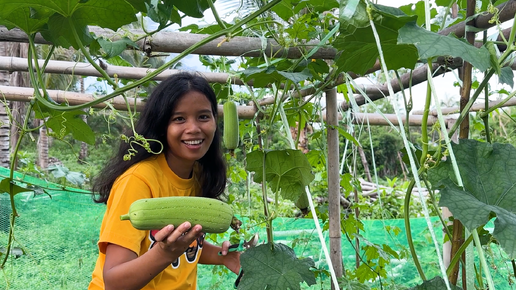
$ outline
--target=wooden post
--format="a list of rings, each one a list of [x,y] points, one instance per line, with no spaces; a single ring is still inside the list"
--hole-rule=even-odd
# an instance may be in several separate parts
[[[337,103],[337,92],[335,88],[325,92],[326,96],[326,110],[327,132],[328,159],[327,162],[328,186],[329,233],[330,243],[330,252],[331,260],[337,278],[343,276],[344,268],[342,258],[341,235],[341,225],[340,218],[341,214],[340,199],[339,146],[339,133],[337,128],[338,124]],[[333,284],[331,289],[335,290]]]
[[[450,264],[451,258],[451,253],[452,249],[451,238],[447,242],[443,243],[443,262],[445,267],[448,268]],[[448,221],[449,218],[453,216],[447,207],[443,207],[442,210],[442,214],[444,221]],[[447,119],[446,122],[447,129],[452,128],[456,122],[458,120],[454,119]],[[451,138],[452,143],[453,142],[458,143],[458,135],[456,131]],[[449,226],[453,224],[452,222],[446,222],[447,226]],[[446,235],[446,231],[443,227],[443,234]]]

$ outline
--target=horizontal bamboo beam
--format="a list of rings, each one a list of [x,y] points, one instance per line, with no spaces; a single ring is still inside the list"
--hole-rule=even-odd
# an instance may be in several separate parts
[[[103,77],[90,63],[64,61],[50,60],[47,65],[44,71],[46,73],[65,74],[86,76]],[[141,79],[156,69],[133,67],[117,66],[106,64],[102,64],[105,66],[105,70],[109,76],[125,79]],[[17,71],[28,71],[28,59],[24,58],[14,57],[0,56],[0,70],[12,72]],[[206,78],[211,83],[220,83],[225,84],[230,80],[232,84],[242,85],[243,81],[237,77],[226,73],[202,72],[197,72]],[[173,69],[167,69],[155,77],[154,80],[163,80],[174,74],[181,72],[183,70]],[[37,60],[41,68],[44,64],[44,60]]]
[[[194,51],[193,54],[209,55],[261,57],[263,52],[270,56],[288,58],[303,58],[304,52],[309,51],[317,45],[318,41],[313,41],[294,47],[285,48],[278,44],[274,39],[266,39],[266,48],[262,51],[263,39],[256,37],[244,37],[238,36],[229,39],[221,38],[214,40]],[[183,32],[179,32],[161,31],[149,37],[145,37],[143,30],[130,30],[128,31],[123,31],[123,35],[131,34],[143,38],[137,42],[142,51],[161,52],[180,53],[207,37],[209,35],[203,34],[195,34]],[[0,26],[0,41],[17,42],[28,42],[28,38],[24,31],[15,28],[10,30],[4,26]],[[497,6],[499,13],[497,16],[500,22],[504,22],[513,18],[516,11],[516,0],[510,0]],[[493,14],[480,14],[473,19],[474,27],[483,30],[493,27],[497,23],[491,22]],[[338,51],[334,47],[322,46],[311,58],[317,59],[334,59]],[[439,32],[442,35],[446,35],[453,34],[460,38],[464,36],[465,32],[466,22],[463,21]],[[114,40],[120,39],[122,35],[112,31],[112,30],[95,27],[89,27],[90,31],[98,35]],[[39,44],[51,44],[38,33],[35,37],[35,42]],[[378,62],[375,66],[379,68]]]
[[[65,103],[71,105],[81,105],[99,98],[92,94],[87,94],[75,92],[59,90],[47,90],[48,96],[57,103]],[[29,102],[34,99],[34,88],[24,87],[0,86],[0,98],[3,100],[12,101]],[[127,110],[127,106],[123,97],[114,97],[107,102],[98,104],[93,106],[95,108],[109,108],[110,105],[117,110]],[[141,110],[144,105],[143,101],[139,99],[130,99],[132,108],[136,108],[137,111]]]
[[[99,98],[92,94],[88,94],[58,90],[47,90],[49,97],[57,103],[66,103],[72,105],[80,105]],[[386,126],[390,124],[386,119],[395,125],[399,125],[395,114],[385,114],[384,117],[379,114],[371,113],[354,113],[352,119],[353,124],[366,124],[369,118],[369,125],[381,125]],[[34,89],[32,88],[20,87],[0,86],[0,96],[3,100],[14,101],[28,102],[33,99]],[[112,107],[118,110],[124,111],[128,109],[125,100],[121,97],[115,97],[108,102],[95,105],[94,108],[102,109]],[[238,106],[237,111],[240,119],[253,119],[257,111],[254,106]],[[131,108],[137,111],[142,111],[144,104],[144,100],[136,98],[129,99]],[[409,119],[409,125],[414,126],[421,126],[422,116],[413,115]],[[430,116],[427,124],[431,125],[438,121],[436,117]],[[219,104],[218,109],[219,116],[223,116],[223,106]]]
[[[408,88],[409,84],[414,85],[421,83],[427,80],[427,66],[424,65],[417,68],[411,73],[407,73],[400,76],[401,82],[401,86],[397,79],[392,79],[391,84],[395,93],[400,91],[401,87]],[[514,18],[516,11],[516,0],[510,0],[495,7],[500,12],[496,17],[503,23]],[[387,85],[371,85],[359,87],[361,90],[367,93],[368,97],[373,101],[383,98],[389,94]],[[481,30],[486,30],[496,25],[496,22],[491,21],[495,15],[489,13],[477,15],[473,26]],[[447,35],[452,34],[460,38],[465,35],[465,22],[460,22],[437,33],[441,35]],[[432,67],[433,76],[441,75],[447,71],[442,68],[444,65],[444,60],[441,56]],[[315,93],[317,89],[312,87],[296,91],[292,97],[306,97]],[[456,58],[450,62],[446,62],[447,69],[451,70],[462,66],[462,59]],[[359,106],[365,104],[366,100],[360,93],[354,95],[356,101]],[[380,70],[380,63],[378,61],[365,73],[367,74]],[[341,110],[349,110],[350,104],[343,102],[340,104]],[[335,86],[344,83],[344,79],[339,77],[331,86]],[[269,98],[261,101],[261,104],[266,105],[274,102],[274,99]],[[500,31],[507,38],[510,28]],[[506,48],[504,45],[497,45],[502,52]],[[350,72],[350,76],[354,79],[360,77]],[[481,47],[481,42],[476,42],[474,46]],[[516,65],[512,65],[512,69],[516,69]],[[331,88],[322,88],[323,91]],[[499,35],[498,40],[502,39]],[[358,92],[357,88],[354,92]]]
[[[390,121],[394,126],[399,126],[398,118],[397,118],[396,114],[385,114],[383,115],[375,113],[352,113],[352,118],[356,119],[352,122],[355,124],[360,124],[367,125],[365,124],[376,125],[381,125],[388,126]],[[420,126],[422,123],[423,115],[410,115],[408,121],[410,126]],[[433,116],[429,116],[427,124],[430,126],[436,124],[439,120]],[[402,121],[405,125],[406,120],[402,118]]]
[[[457,114],[460,113],[460,107],[451,107],[449,108],[442,108],[442,114],[445,115]],[[485,103],[479,103],[475,104],[471,107],[470,112],[474,112],[483,111],[485,110]],[[512,98],[503,104],[502,107],[509,107],[516,106],[516,99]],[[490,108],[498,105],[503,101],[492,101],[488,103],[488,107]],[[429,116],[434,116],[437,117],[439,113],[435,110],[433,110],[429,112]],[[416,115],[422,115],[424,111],[414,111],[413,114]]]
[[[92,94],[81,93],[58,90],[47,90],[49,97],[57,103],[65,103],[71,105],[81,105],[99,98]],[[34,88],[4,86],[0,86],[0,96],[3,100],[12,101],[28,102],[33,99],[34,92]],[[115,109],[123,111],[127,110],[127,105],[123,97],[115,97],[107,102],[98,104],[92,107],[102,109],[112,106]],[[239,117],[243,119],[253,119],[255,112],[255,108],[252,106],[237,106]],[[128,98],[130,103],[130,107],[138,112],[142,110],[145,104],[144,100],[140,98]],[[223,114],[222,105],[218,105],[218,112],[221,116]]]
[[[192,54],[207,55],[232,56],[262,57],[265,52],[269,57],[288,58],[296,59],[304,56],[320,42],[313,41],[293,47],[285,48],[272,39],[266,39],[266,48],[262,51],[263,39],[256,37],[245,37],[237,36],[229,39],[222,37],[216,39],[206,44],[192,52]],[[123,31],[123,36],[127,36],[128,33],[143,39],[135,41],[142,51],[149,53],[155,52],[174,53],[180,53],[209,36],[206,34],[197,34],[182,32],[161,31],[149,37],[144,37],[145,33],[141,30],[131,30],[127,31]],[[4,26],[0,26],[0,41],[19,42],[28,42],[28,37],[22,30],[14,29],[9,30]],[[310,57],[313,59],[333,59],[338,51],[334,47],[322,46]],[[113,40],[121,39],[122,35],[114,32],[112,30],[95,27],[89,27],[89,30],[97,35]],[[35,38],[35,42],[39,44],[51,44],[38,33]]]

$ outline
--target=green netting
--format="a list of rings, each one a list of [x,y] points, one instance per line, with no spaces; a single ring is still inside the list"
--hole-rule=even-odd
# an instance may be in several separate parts
[[[87,289],[97,256],[96,242],[105,206],[93,203],[90,194],[59,190],[59,186],[46,183],[45,181],[27,177],[26,182],[53,188],[48,195],[28,192],[18,194],[15,199],[19,216],[15,225],[14,247],[1,276],[0,289]],[[275,241],[287,244],[295,249],[297,255],[312,258],[318,267],[328,269],[312,219],[277,218],[274,222]],[[364,221],[365,230],[362,234],[369,242],[380,244],[387,244],[397,251],[408,251],[402,220],[388,220],[384,221]],[[413,219],[411,222],[417,250],[428,277],[433,277],[440,274],[436,255],[424,219]],[[232,289],[236,276],[219,266],[209,266],[201,265],[199,269],[199,289]],[[410,258],[399,260],[392,260],[388,268],[389,277],[399,285],[411,286],[421,282]],[[0,248],[5,249],[8,239],[8,220],[10,207],[7,194],[0,194]],[[346,268],[352,268],[355,264],[355,253],[349,242],[343,237],[343,256]],[[507,273],[499,269],[493,272],[501,289],[515,289],[507,283]],[[330,280],[327,276],[317,285],[310,288],[306,287],[302,289],[330,289]],[[395,237],[385,230],[385,226],[398,227],[402,232]],[[263,228],[255,228],[263,240],[266,235]],[[8,171],[0,167],[0,176],[7,176]],[[440,229],[436,221],[436,232],[440,234]]]

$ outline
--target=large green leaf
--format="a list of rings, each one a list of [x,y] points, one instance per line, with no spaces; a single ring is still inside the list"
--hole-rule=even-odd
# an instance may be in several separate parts
[[[202,18],[205,10],[209,8],[210,7],[207,1],[208,0],[193,0],[189,1],[179,0],[169,0],[164,2],[172,2],[175,7],[176,5],[176,8],[184,13],[189,16],[196,18]]]
[[[408,15],[416,15],[418,16],[417,21],[417,25],[422,26],[425,24],[425,15],[426,11],[425,7],[425,3],[424,1],[420,1],[414,4],[415,3],[413,3],[399,7],[400,11],[401,10]],[[437,14],[437,12],[435,8],[431,8],[430,11],[430,15],[431,19],[435,19],[434,18]]]
[[[496,143],[492,144],[471,140],[461,140],[459,144],[453,144],[453,148],[463,182],[463,189],[451,180],[456,180],[450,159],[429,170],[429,177],[433,188],[440,190],[441,196],[439,205],[449,208],[455,218],[461,221],[470,231],[486,224],[495,215],[493,235],[511,258],[516,258],[516,178],[516,150],[512,145]]]
[[[271,10],[284,20],[288,21],[290,17],[294,16],[294,12],[293,7],[291,0],[284,0],[279,3],[271,8]]]
[[[368,16],[366,10],[366,5],[364,1],[358,0],[343,0],[341,2],[339,14],[340,22],[340,27],[341,31],[347,31],[348,33],[352,33],[358,28],[364,28],[370,26]]]
[[[124,0],[112,0],[108,1],[100,0],[49,0],[45,1],[37,0],[20,0],[16,1],[6,0],[0,0],[0,22],[8,21],[28,33],[33,33],[35,27],[41,27],[47,20],[51,14],[58,14],[67,19],[71,19],[76,26],[94,25],[115,30],[136,20],[136,18],[133,7]],[[37,11],[41,14],[36,22],[32,11]],[[14,21],[12,15],[18,15],[22,13],[19,20]],[[70,25],[66,22],[65,27]],[[27,24],[29,20],[33,23]],[[68,43],[73,43],[69,39]],[[26,12],[29,7],[29,13]]]
[[[95,134],[89,125],[83,121],[81,116],[87,113],[81,110],[67,111],[59,111],[51,109],[39,102],[35,102],[35,116],[39,119],[46,119],[46,124],[56,135],[56,137],[61,138],[71,133],[76,140],[82,141],[92,145],[95,143]]]
[[[293,201],[297,200],[301,193],[304,193],[305,187],[315,178],[311,171],[311,167],[304,153],[298,150],[288,149],[286,150],[276,150],[266,152],[265,165],[266,175],[265,179],[268,183],[271,189],[275,192],[280,191],[282,196]],[[247,160],[246,170],[255,172],[254,177],[255,182],[263,182],[263,151],[253,151],[247,155]]]
[[[341,16],[340,14],[341,33],[334,42],[334,47],[341,52],[336,61],[339,71],[350,71],[362,75],[373,66],[379,56],[377,45],[366,11],[366,5],[364,1],[355,1],[347,0],[341,6]],[[416,20],[417,16],[409,16],[405,14],[399,9],[391,7],[371,4],[371,13],[376,30],[379,36],[384,58],[389,69],[410,68],[414,68],[418,58],[416,49],[413,45],[401,44],[397,44],[398,34],[398,30],[408,22]],[[405,57],[398,57],[401,55]]]
[[[402,27],[399,31],[398,43],[403,44],[412,44],[416,46],[419,53],[419,59],[426,59],[441,56],[447,56],[460,57],[474,66],[481,71],[487,70],[491,64],[489,51],[484,47],[478,48],[466,42],[450,36],[441,35],[424,29],[411,22]]]
[[[79,49],[79,45],[74,36],[70,23],[69,19],[59,14],[56,13],[49,18],[46,28],[41,31],[42,36],[47,40],[55,45],[60,46],[67,48],[71,46],[75,48],[75,49]],[[76,22],[72,22],[79,37],[80,42],[84,45],[89,45],[93,39],[89,32],[88,26],[80,24]]]
[[[74,111],[63,112],[48,119],[46,124],[50,128],[55,132],[59,132],[60,136],[64,136],[71,133],[73,137],[77,140],[85,142],[88,144],[93,145],[95,142],[95,137],[94,133],[89,125],[82,120],[81,115],[86,114],[82,111],[78,110]]]
[[[9,13],[0,13],[0,25],[4,25],[9,29],[17,27],[24,31],[28,34],[34,33],[38,31],[48,22],[49,16],[55,12],[51,10],[42,8],[37,9],[25,6],[21,6],[14,10]]]
[[[310,258],[301,259],[297,258],[293,250],[288,246],[281,244],[263,244],[245,251],[240,258],[242,269],[244,274],[238,287],[239,290],[254,290],[258,289],[279,290],[294,290],[301,289],[300,284],[304,282],[308,285],[312,285],[316,283],[315,275],[310,269],[315,266],[314,261]]]
[[[321,13],[332,10],[339,7],[339,2],[336,0],[301,0],[298,5],[296,5],[293,11],[296,15],[297,14],[303,9],[309,7],[311,11],[312,9],[317,12]],[[291,9],[292,11],[292,6]]]

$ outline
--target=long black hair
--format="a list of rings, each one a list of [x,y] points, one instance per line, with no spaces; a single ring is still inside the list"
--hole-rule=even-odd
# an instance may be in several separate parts
[[[147,139],[154,139],[162,142],[149,142],[151,153],[144,148],[138,148],[137,152],[126,162],[124,158],[131,146],[126,142],[121,142],[117,153],[108,162],[95,179],[93,185],[94,201],[98,203],[107,203],[112,186],[117,178],[133,165],[155,155],[151,152],[157,152],[161,150],[161,146],[168,146],[166,134],[171,114],[175,108],[179,99],[189,92],[196,91],[205,95],[211,103],[212,112],[216,121],[218,117],[216,96],[206,79],[201,76],[185,72],[173,75],[160,83],[153,91],[147,100],[144,108],[135,126],[135,132]],[[198,162],[201,167],[199,178],[202,190],[202,196],[206,197],[217,198],[223,193],[226,183],[226,165],[222,155],[220,131],[217,127],[213,141],[207,152]],[[134,135],[130,132],[129,137]]]

